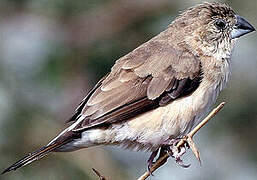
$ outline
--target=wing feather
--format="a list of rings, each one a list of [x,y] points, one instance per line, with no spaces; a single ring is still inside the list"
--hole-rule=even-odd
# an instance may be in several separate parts
[[[187,95],[195,90],[199,86],[201,74],[200,60],[188,51],[183,51],[178,47],[174,47],[163,42],[153,41],[149,41],[117,61],[110,72],[93,91],[83,102],[76,114],[85,117],[73,130],[76,131],[87,129],[95,126],[104,125],[121,121],[126,120],[140,114],[166,104],[180,97]]]
[[[151,100],[153,100],[157,98],[162,94],[163,94],[165,90],[166,90],[170,83],[172,79],[170,79],[172,78],[166,79],[162,76],[158,76],[160,77],[154,77],[149,84],[147,90],[147,97]]]

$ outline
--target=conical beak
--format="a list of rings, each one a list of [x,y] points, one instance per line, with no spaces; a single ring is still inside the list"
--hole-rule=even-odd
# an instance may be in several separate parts
[[[232,39],[237,38],[238,38],[253,31],[255,31],[255,28],[246,20],[238,15],[236,15],[237,22],[234,27],[231,33],[231,35]]]

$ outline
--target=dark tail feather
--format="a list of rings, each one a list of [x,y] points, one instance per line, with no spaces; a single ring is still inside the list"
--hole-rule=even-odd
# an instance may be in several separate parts
[[[8,172],[27,165],[31,163],[36,160],[38,160],[42,158],[52,152],[56,150],[60,147],[70,142],[74,139],[79,137],[79,134],[71,131],[69,131],[64,133],[60,136],[60,137],[50,144],[45,146],[40,149],[33,152],[29,154],[3,171],[2,174],[4,174]]]
[[[57,148],[67,143],[68,142],[65,142],[61,143],[56,143],[48,145],[37,150],[29,154],[12,165],[4,170],[2,173],[3,174],[4,174],[10,171],[15,170],[18,168],[22,167],[28,164],[29,164],[34,161],[42,158],[47,155],[51,152],[55,150]]]

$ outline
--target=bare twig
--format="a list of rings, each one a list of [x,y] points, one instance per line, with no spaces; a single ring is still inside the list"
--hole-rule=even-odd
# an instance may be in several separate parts
[[[99,171],[93,168],[92,167],[93,172],[98,176],[100,180],[108,180],[103,176],[101,175]]]
[[[226,103],[225,102],[221,102],[215,109],[214,108],[204,120],[200,123],[189,133],[182,139],[180,140],[176,146],[178,148],[182,146],[187,142],[189,145],[194,154],[200,163],[201,163],[200,159],[200,155],[198,150],[197,149],[193,140],[193,136],[212,118],[223,108]],[[166,162],[169,157],[169,155],[170,154],[166,153],[156,161],[151,168],[150,171],[146,171],[143,175],[138,178],[137,180],[144,180],[148,177],[150,176],[150,172],[154,172],[157,169],[162,166]]]

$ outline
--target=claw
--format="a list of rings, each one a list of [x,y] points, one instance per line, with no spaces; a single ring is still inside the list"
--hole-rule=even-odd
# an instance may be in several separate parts
[[[169,156],[174,158],[177,164],[184,168],[188,168],[191,164],[184,164],[181,158],[186,152],[186,149],[189,148],[190,148],[189,143],[187,141],[187,137],[183,137],[184,141],[182,144],[178,145],[178,144],[181,140],[181,138],[172,140],[170,144],[163,147],[165,151],[169,154]]]
[[[187,165],[183,163],[182,159],[180,157],[176,159],[175,158],[176,163],[180,166],[184,168],[186,168],[190,167],[191,164],[187,164]]]
[[[188,168],[191,164],[185,165],[187,164],[184,164],[181,158],[186,152],[186,144],[184,148],[183,146],[178,148],[179,147],[174,146],[171,151],[172,151],[173,155],[172,156],[175,160],[177,164],[184,168]]]
[[[186,153],[186,149],[192,148],[191,149],[192,151],[201,165],[201,161],[199,152],[192,138],[192,136],[188,136],[188,135],[182,138],[176,139],[174,139],[164,144],[160,149],[159,158],[158,156],[157,162],[160,157],[161,157],[166,153],[168,153],[169,156],[174,158],[176,163],[180,166],[184,168],[186,168],[190,167],[191,164],[184,164],[182,159],[180,158]],[[153,176],[151,169],[154,163],[154,160],[157,155],[159,151],[159,149],[152,153],[147,162],[148,164],[147,168],[149,173],[149,174]],[[164,163],[167,161],[163,162]]]

